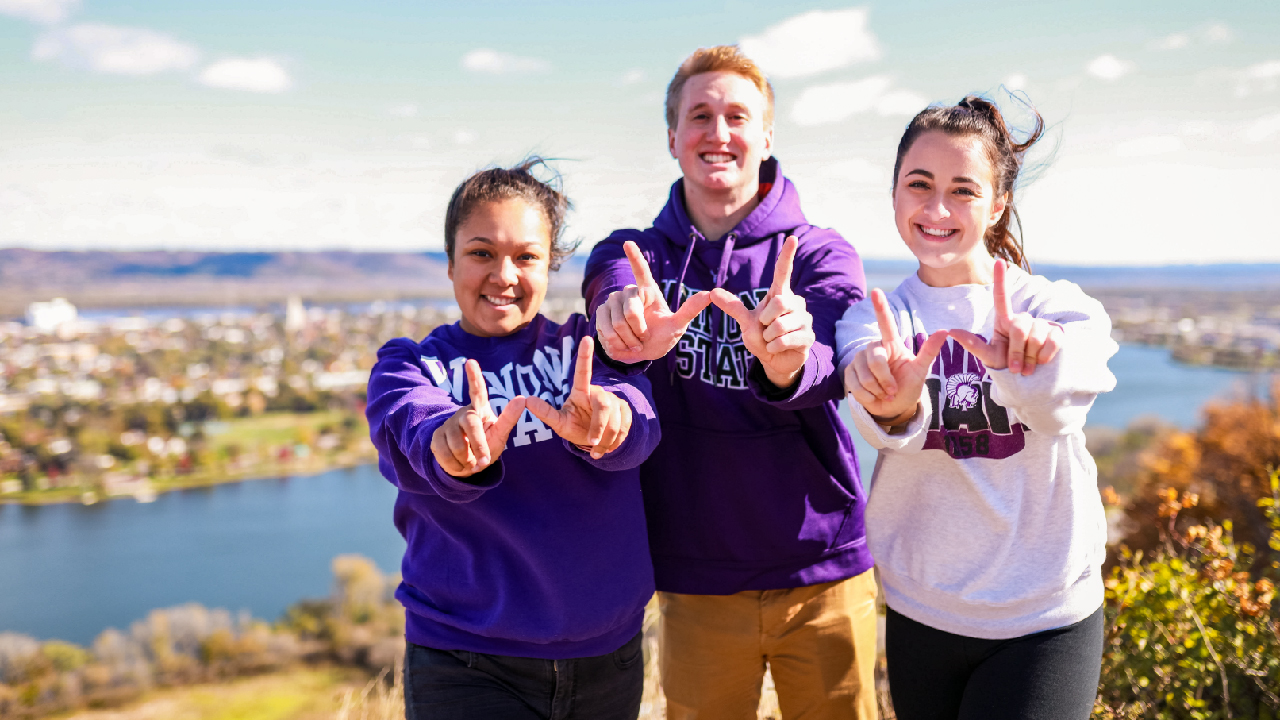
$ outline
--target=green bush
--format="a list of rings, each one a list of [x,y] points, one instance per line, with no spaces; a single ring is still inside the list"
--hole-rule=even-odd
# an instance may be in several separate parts
[[[1258,551],[1247,543],[1236,544],[1229,521],[1181,527],[1178,515],[1199,503],[1196,495],[1168,488],[1159,493],[1159,527],[1162,545],[1149,555],[1122,549],[1120,562],[1106,582],[1108,628],[1095,718],[1215,719],[1220,718],[1280,718],[1280,621],[1276,613],[1275,586],[1280,577],[1280,562],[1257,563]],[[1270,525],[1270,550],[1280,551],[1280,472],[1270,472],[1270,495],[1258,502]]]

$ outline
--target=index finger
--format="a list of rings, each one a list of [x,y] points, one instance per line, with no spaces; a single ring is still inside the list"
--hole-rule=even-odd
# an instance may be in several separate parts
[[[994,302],[997,319],[1007,322],[1012,315],[1011,304],[1006,289],[1006,264],[1004,260],[997,259],[994,270]]]
[[[790,292],[790,281],[793,268],[795,255],[798,247],[798,239],[794,236],[788,236],[781,249],[775,266],[773,282],[770,291],[773,296]]]
[[[879,288],[871,290],[871,298],[881,334],[882,340],[896,345],[901,342],[896,323],[892,317],[892,312],[886,296]]]
[[[591,382],[594,342],[591,337],[587,336],[580,341],[576,360],[572,392],[588,393]]]
[[[638,287],[655,287],[656,283],[652,275],[648,264],[638,247],[633,241],[626,241],[623,247],[629,261]]]
[[[465,370],[468,382],[470,399],[474,409],[483,412],[489,412],[490,410],[487,386],[477,362],[469,358],[465,363]]]

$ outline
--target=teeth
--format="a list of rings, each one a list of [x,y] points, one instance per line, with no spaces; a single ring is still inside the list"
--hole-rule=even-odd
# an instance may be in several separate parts
[[[731,162],[733,159],[733,155],[727,154],[711,153],[707,153],[702,156],[704,160],[710,163],[718,163]]]
[[[923,226],[919,226],[922,232],[928,235],[938,237],[947,237],[955,233],[955,230],[935,229],[927,228]]]
[[[505,306],[513,304],[516,302],[517,298],[506,298],[491,296],[483,296],[487,301],[496,306]]]

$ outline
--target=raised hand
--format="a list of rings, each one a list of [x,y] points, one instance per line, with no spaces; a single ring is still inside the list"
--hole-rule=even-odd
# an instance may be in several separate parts
[[[812,315],[807,311],[805,298],[791,292],[790,281],[798,240],[790,235],[783,244],[776,263],[773,281],[769,291],[754,309],[748,309],[741,299],[723,288],[713,289],[710,300],[737,322],[741,329],[744,346],[758,358],[766,375],[776,387],[789,388],[799,376],[815,339]]]
[[[615,361],[629,363],[657,360],[665,356],[677,343],[687,327],[710,302],[710,294],[704,291],[690,296],[672,313],[641,252],[635,242],[627,241],[623,245],[637,283],[612,293],[596,310],[596,332],[606,354]]]
[[[870,296],[876,315],[881,335],[881,340],[869,344],[858,351],[847,368],[844,380],[846,387],[856,400],[875,418],[885,424],[896,425],[908,420],[915,414],[923,386],[931,367],[947,338],[948,331],[940,330],[929,336],[916,355],[901,340],[887,298],[881,290],[873,289]]]
[[[489,401],[486,383],[476,360],[467,360],[465,366],[471,403],[461,408],[434,432],[430,446],[433,455],[445,472],[456,477],[466,477],[480,472],[496,461],[505,448],[509,436],[526,406],[526,398],[518,396],[509,400],[499,416],[493,413]]]
[[[540,397],[529,397],[526,402],[530,412],[561,437],[585,450],[589,449],[592,457],[598,459],[619,447],[628,435],[632,421],[631,406],[620,397],[600,387],[591,384],[594,343],[591,337],[584,337],[579,345],[571,391],[559,410]]]
[[[1038,365],[1049,363],[1060,350],[1064,335],[1062,327],[1052,322],[1023,313],[1013,314],[1006,286],[1007,267],[1004,260],[996,260],[994,272],[994,292],[995,318],[993,336],[989,342],[974,333],[958,329],[949,331],[952,337],[990,369],[1008,369],[1012,373],[1031,376]]]

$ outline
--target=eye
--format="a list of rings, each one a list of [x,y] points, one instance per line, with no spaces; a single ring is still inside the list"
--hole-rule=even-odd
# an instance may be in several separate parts
[[[956,194],[965,195],[971,197],[978,197],[977,193],[971,189],[966,187],[960,187],[955,190]]]
[[[478,248],[477,249],[473,249],[467,252],[468,255],[479,258],[488,258],[492,256],[490,252],[486,249]]]
[[[908,185],[909,188],[922,189],[927,189],[930,187],[926,181],[917,179],[910,182]]]

